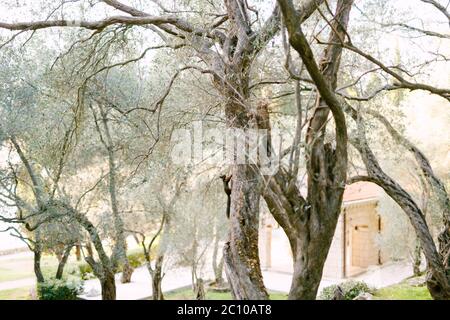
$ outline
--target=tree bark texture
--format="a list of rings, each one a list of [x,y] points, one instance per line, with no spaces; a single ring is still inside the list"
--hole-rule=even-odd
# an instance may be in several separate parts
[[[72,251],[72,246],[68,246],[64,251],[60,261],[59,260],[57,271],[55,277],[57,279],[62,279],[65,266],[67,262],[70,255],[71,249]]]
[[[288,172],[282,168],[274,177],[269,179],[268,186],[265,190],[264,196],[269,209],[288,237],[293,255],[294,272],[288,299],[316,299],[318,288],[322,277],[322,273],[337,223],[341,208],[346,176],[347,164],[347,130],[343,113],[339,104],[331,92],[336,86],[342,48],[337,45],[330,45],[326,48],[319,66],[316,65],[309,46],[302,35],[297,38],[293,34],[297,32],[298,15],[296,15],[293,24],[291,15],[287,14],[288,7],[282,7],[283,12],[290,37],[291,44],[299,53],[308,71],[320,81],[316,82],[319,91],[313,116],[310,121],[307,133],[307,162],[308,190],[306,200],[301,194],[295,183],[289,183],[296,177],[290,177]],[[337,4],[335,18],[332,23],[332,29],[329,42],[336,43],[341,39],[345,38],[352,2],[340,0]],[[336,123],[336,149],[329,143],[324,143],[324,133],[331,110]],[[329,97],[324,100],[323,96]]]
[[[162,278],[163,280],[162,268],[164,259],[164,255],[158,255],[155,262],[154,268],[153,268],[147,264],[148,269],[152,279],[152,299],[155,300],[164,300],[164,297],[162,289]]]
[[[34,272],[38,283],[41,283],[45,281],[45,279],[42,273],[41,266],[41,258],[42,254],[40,248],[37,248],[35,247],[33,252],[34,256],[34,260],[33,258],[34,264]]]
[[[102,296],[102,300],[116,300],[116,293],[115,276],[114,272],[109,271],[105,271],[103,275],[100,279],[101,284]]]

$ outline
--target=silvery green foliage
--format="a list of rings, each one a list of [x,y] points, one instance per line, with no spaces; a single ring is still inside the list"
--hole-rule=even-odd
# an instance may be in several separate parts
[[[66,114],[70,109],[64,100],[64,96],[56,96],[51,89],[54,80],[48,75],[48,59],[53,56],[52,50],[36,50],[35,44],[32,40],[28,47],[23,49],[22,55],[18,55],[12,48],[4,48],[0,53],[2,57],[1,61],[0,75],[3,85],[0,89],[0,131],[3,137],[2,151],[10,155],[5,158],[6,162],[1,164],[3,186],[16,191],[20,198],[24,199],[27,205],[20,204],[9,197],[7,203],[14,206],[24,217],[33,214],[39,214],[25,221],[31,226],[39,225],[40,221],[59,213],[57,208],[51,205],[46,206],[45,210],[39,209],[33,195],[30,178],[9,140],[12,136],[20,145],[36,176],[40,185],[40,191],[44,201],[50,200],[52,191],[56,187],[55,183],[63,145],[64,136],[68,126],[69,120]],[[69,219],[61,218],[54,221],[42,224],[38,229],[43,231],[41,240],[44,250],[50,251],[60,254],[64,249],[66,245],[72,245],[80,241],[82,237],[80,228]],[[29,238],[33,239],[33,231]],[[30,233],[23,228],[24,233]]]

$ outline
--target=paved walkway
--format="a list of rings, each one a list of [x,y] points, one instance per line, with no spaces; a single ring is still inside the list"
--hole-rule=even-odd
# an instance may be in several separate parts
[[[411,268],[407,263],[393,263],[380,266],[374,267],[367,272],[351,279],[366,281],[371,287],[379,288],[391,285],[399,282],[412,275]],[[136,269],[133,274],[131,283],[125,284],[120,283],[120,275],[116,275],[117,297],[118,300],[139,300],[151,297],[152,292],[150,275],[145,267],[141,267]],[[191,285],[191,276],[189,268],[179,268],[181,269],[170,270],[165,277],[162,283],[162,288],[164,292],[173,290]],[[292,275],[285,272],[279,272],[271,270],[263,271],[264,282],[268,290],[288,293],[290,287]],[[85,293],[82,298],[90,300],[97,300],[101,299],[101,288],[98,279],[85,281]],[[319,292],[325,287],[334,284],[340,283],[350,279],[323,279],[319,287]],[[212,277],[212,274],[207,276]]]
[[[411,265],[405,262],[400,262],[396,263],[388,263],[381,266],[373,266],[366,272],[355,277],[343,279],[339,279],[323,278],[319,286],[319,294],[323,288],[328,286],[350,280],[357,280],[366,282],[370,286],[376,288],[380,288],[392,285],[398,283],[407,278],[413,275]],[[288,292],[290,287],[292,274],[285,272],[281,272],[274,270],[263,271],[264,282],[267,288],[275,291]]]
[[[292,278],[292,274],[285,272],[280,272],[271,270],[269,271],[263,271],[263,276],[265,285],[268,290],[273,291],[277,291],[281,292],[288,293],[290,288]],[[330,279],[322,279],[319,288],[319,293],[322,288],[334,284],[338,283],[341,281]]]
[[[20,279],[0,282],[0,291],[26,287],[34,287],[36,282],[35,277],[31,277],[27,278]],[[0,255],[0,267],[2,261],[7,261],[7,262],[15,260],[29,259],[33,260],[33,254],[30,252],[22,252],[18,253],[4,255]]]
[[[133,273],[132,278],[130,283],[124,284],[120,283],[120,274],[116,275],[116,284],[117,300],[140,300],[148,298],[152,296],[151,277],[146,267],[139,267]],[[174,270],[170,270],[163,279],[162,286],[163,293],[169,291],[188,286],[191,284],[191,273],[189,268],[182,268]],[[84,288],[84,294],[79,297],[88,300],[101,300],[101,286],[98,279],[91,280],[85,281]]]
[[[381,266],[375,266],[369,269],[368,271],[361,275],[354,277],[355,280],[359,280],[364,281],[371,286],[376,288],[380,288],[392,285],[398,283],[407,278],[413,275],[413,269],[410,263],[404,262],[396,262],[398,263],[390,262],[392,263],[387,263]]]
[[[6,261],[22,259],[33,259],[33,253],[28,251],[24,252],[21,252],[12,254],[4,255],[0,255],[0,261]]]
[[[9,290],[19,288],[28,287],[30,288],[35,286],[36,282],[35,278],[27,278],[23,279],[17,280],[2,282],[0,284],[0,291]]]

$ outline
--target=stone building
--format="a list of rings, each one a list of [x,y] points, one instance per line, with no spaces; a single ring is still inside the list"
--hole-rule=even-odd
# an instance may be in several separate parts
[[[335,233],[324,268],[323,277],[328,278],[341,279],[355,276],[364,272],[371,266],[380,265],[386,262],[384,251],[377,242],[377,237],[383,232],[383,223],[379,210],[379,201],[386,196],[381,188],[371,183],[360,182],[346,187],[341,215],[339,218]],[[282,229],[268,213],[262,219],[260,230],[260,255],[262,268],[285,272],[292,272],[292,256],[288,240]]]

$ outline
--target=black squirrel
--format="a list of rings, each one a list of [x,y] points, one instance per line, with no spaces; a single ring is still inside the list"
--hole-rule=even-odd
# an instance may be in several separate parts
[[[226,193],[227,197],[227,202],[226,215],[229,220],[230,217],[231,199],[231,192],[230,181],[232,177],[232,175],[228,176],[228,177],[225,175],[221,175],[220,178],[222,179],[224,188],[224,192]]]

